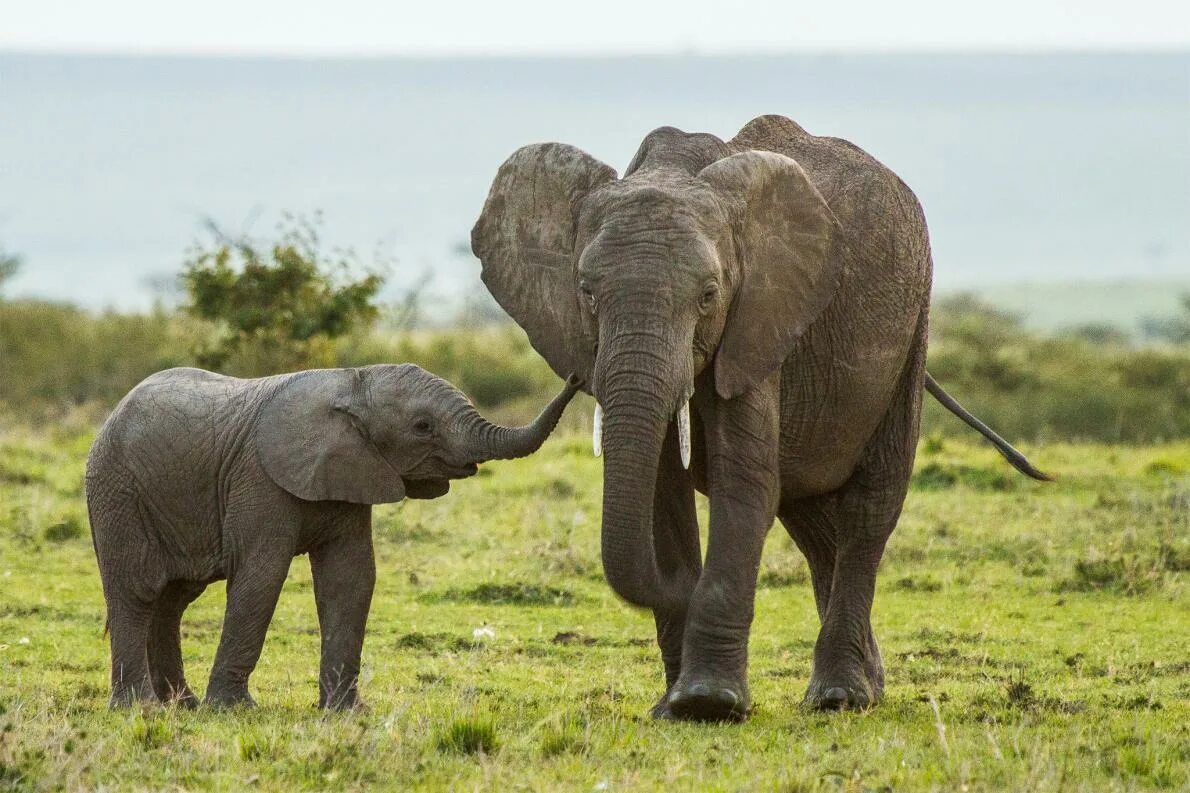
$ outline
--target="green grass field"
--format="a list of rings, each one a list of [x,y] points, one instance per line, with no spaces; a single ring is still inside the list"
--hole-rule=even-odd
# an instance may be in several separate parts
[[[1184,571],[1190,566],[1190,442],[1147,448],[1065,445],[1028,448],[1037,462],[1061,478],[1051,486],[1025,481],[977,442],[923,441],[913,490],[883,563],[874,618],[888,668],[886,699],[869,713],[819,714],[800,708],[818,626],[805,563],[781,527],[772,530],[763,565],[751,649],[752,719],[739,726],[653,723],[644,715],[660,693],[661,671],[649,616],[619,603],[602,580],[598,554],[600,464],[578,432],[555,438],[533,459],[491,464],[442,499],[376,509],[375,536],[380,575],[364,654],[367,713],[326,716],[316,710],[318,637],[308,563],[296,559],[251,688],[261,707],[254,711],[106,710],[108,665],[101,592],[85,516],[81,474],[90,434],[63,428],[35,431],[0,430],[0,789],[323,789],[742,790],[1186,790],[1190,765],[1190,621]],[[189,680],[201,692],[219,636],[223,592],[215,586],[190,609],[182,627]]]

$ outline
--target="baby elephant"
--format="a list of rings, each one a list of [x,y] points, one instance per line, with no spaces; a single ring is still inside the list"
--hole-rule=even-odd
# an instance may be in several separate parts
[[[196,369],[173,369],[150,376],[124,398],[100,431],[89,454],[86,477],[87,502],[106,604],[112,663],[112,706],[159,699],[192,706],[198,703],[183,674],[179,626],[184,609],[212,582],[227,579],[227,602],[222,633],[204,702],[214,705],[253,704],[247,688],[292,557],[309,553],[321,636],[320,707],[340,709],[360,706],[357,684],[364,633],[375,578],[370,505],[445,495],[450,480],[473,475],[480,461],[523,457],[540,448],[580,384],[573,376],[532,424],[518,428],[499,427],[486,421],[456,387],[414,365],[381,365],[355,369],[316,370],[256,379],[236,379]]]

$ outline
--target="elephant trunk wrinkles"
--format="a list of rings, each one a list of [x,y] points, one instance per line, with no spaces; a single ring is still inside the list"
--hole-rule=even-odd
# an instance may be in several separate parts
[[[660,456],[667,429],[681,390],[689,380],[675,376],[674,356],[641,350],[601,350],[596,369],[600,372],[598,397],[603,410],[604,491],[601,548],[605,576],[616,594],[635,606],[664,609],[681,582],[665,580],[657,564],[653,540],[653,506]],[[660,340],[659,347],[671,347]],[[637,345],[641,336],[634,334]]]
[[[572,376],[565,386],[530,424],[518,427],[506,427],[490,422],[475,411],[468,432],[468,444],[476,461],[499,459],[511,459],[524,457],[537,451],[554,429],[568,404],[578,389],[578,381]]]

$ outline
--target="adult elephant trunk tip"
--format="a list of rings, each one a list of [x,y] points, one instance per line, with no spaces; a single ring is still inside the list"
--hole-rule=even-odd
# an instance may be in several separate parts
[[[530,424],[519,427],[505,427],[478,417],[472,432],[479,460],[513,459],[527,456],[537,451],[555,428],[569,402],[585,381],[571,373],[562,389]]]

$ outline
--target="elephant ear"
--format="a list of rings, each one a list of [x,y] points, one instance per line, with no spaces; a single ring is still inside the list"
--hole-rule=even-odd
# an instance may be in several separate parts
[[[712,185],[721,196],[728,199],[733,219],[733,231],[742,277],[727,320],[715,361],[716,390],[723,398],[734,398],[770,375],[791,352],[796,342],[833,299],[842,270],[844,242],[842,229],[825,201],[795,159],[773,152],[747,151],[721,159],[701,171],[699,177]]]
[[[556,143],[523,146],[502,164],[492,185],[481,214],[471,233],[472,250],[482,263],[482,280],[498,303],[526,332],[531,344],[562,379],[577,372],[589,379],[593,366],[593,352],[585,344],[575,278],[576,221],[580,203],[593,190],[616,179],[616,171],[574,146]]]
[[[257,433],[257,451],[262,466],[276,484],[300,499],[311,501],[342,501],[360,504],[393,503],[405,497],[404,481],[383,456],[371,438],[364,374],[355,369],[306,371],[294,376],[275,393],[262,410]]]

